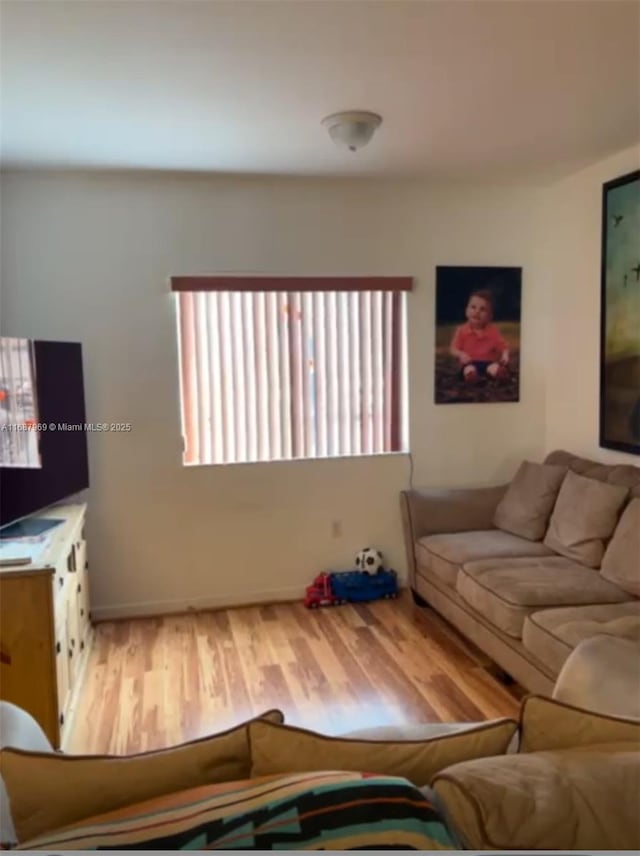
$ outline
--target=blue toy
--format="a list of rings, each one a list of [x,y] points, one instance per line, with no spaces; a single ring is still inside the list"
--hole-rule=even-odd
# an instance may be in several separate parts
[[[364,571],[331,572],[330,577],[332,594],[341,601],[358,602],[363,602],[386,598],[396,598],[398,594],[398,586],[397,573],[393,570],[380,569],[374,575]]]

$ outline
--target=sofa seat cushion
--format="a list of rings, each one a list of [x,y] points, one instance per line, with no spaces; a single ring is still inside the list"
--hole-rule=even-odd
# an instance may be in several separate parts
[[[615,636],[635,640],[640,644],[640,601],[635,600],[629,602],[570,607],[538,611],[527,616],[524,624],[522,637],[524,646],[541,661],[551,666],[553,670],[559,672],[573,649],[583,640],[599,635]],[[640,663],[640,648],[637,655]]]
[[[470,562],[464,565],[458,576],[457,591],[466,602],[502,631],[516,638],[521,638],[525,618],[529,613],[554,606],[606,603],[615,603],[632,600],[627,593],[603,579],[598,572],[560,556],[550,557],[499,559]]]
[[[459,569],[466,562],[484,559],[555,555],[552,550],[539,542],[534,542],[510,533],[498,529],[439,534],[427,536],[417,540],[415,554],[418,565],[428,568],[438,579],[455,589]]]
[[[473,851],[499,850],[508,853],[562,850],[583,852],[637,850],[640,846],[640,829],[636,796],[640,788],[640,753],[632,742],[610,742],[587,746],[476,760],[455,765],[437,775],[431,785],[447,818],[466,849]]]

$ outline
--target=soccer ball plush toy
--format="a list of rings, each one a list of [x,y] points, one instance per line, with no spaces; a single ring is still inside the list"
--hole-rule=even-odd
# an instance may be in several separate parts
[[[355,565],[357,570],[375,573],[382,569],[384,565],[381,551],[368,547],[360,551],[357,555],[355,561]]]

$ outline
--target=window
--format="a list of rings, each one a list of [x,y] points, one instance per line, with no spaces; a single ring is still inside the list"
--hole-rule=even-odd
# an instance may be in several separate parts
[[[171,288],[177,292],[184,464],[192,465],[360,455],[402,451],[407,448],[406,319],[405,293],[411,286],[410,278],[250,278],[222,277],[174,277]]]
[[[32,340],[23,338],[0,337],[0,466],[20,468],[40,468],[38,411],[35,390],[35,364]]]

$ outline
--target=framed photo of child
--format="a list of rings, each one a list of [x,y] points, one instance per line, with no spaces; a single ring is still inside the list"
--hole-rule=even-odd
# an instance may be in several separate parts
[[[437,266],[436,274],[435,404],[469,403],[499,403],[519,401],[520,373],[520,341],[522,268],[518,267],[483,267]]]

